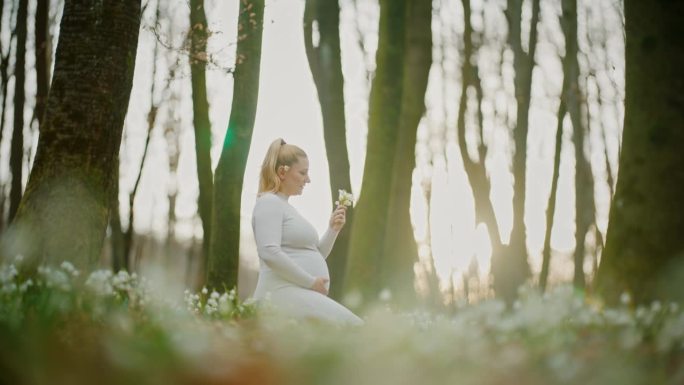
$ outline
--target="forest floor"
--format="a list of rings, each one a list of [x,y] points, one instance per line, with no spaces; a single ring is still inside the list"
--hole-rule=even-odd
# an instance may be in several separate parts
[[[520,300],[510,310],[497,300],[486,300],[450,311],[394,311],[389,304],[380,304],[362,314],[366,324],[356,327],[297,321],[281,317],[268,308],[241,302],[233,292],[186,292],[177,296],[155,290],[140,276],[101,270],[84,277],[67,262],[58,267],[42,267],[28,279],[13,265],[0,266],[0,384],[40,384],[44,383],[95,384],[374,384],[684,384],[684,313],[676,303],[634,306],[626,294],[620,307],[609,308],[568,286],[559,286],[543,296],[534,290],[522,290]]]

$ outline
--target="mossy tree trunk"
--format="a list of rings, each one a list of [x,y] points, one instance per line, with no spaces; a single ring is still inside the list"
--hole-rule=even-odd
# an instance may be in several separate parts
[[[198,208],[203,230],[202,259],[201,269],[206,271],[208,258],[211,233],[211,223],[213,180],[212,168],[210,152],[211,148],[211,125],[209,115],[209,105],[207,97],[206,74],[206,64],[208,59],[207,42],[209,36],[204,5],[204,0],[190,0],[190,17],[191,51],[190,59],[193,113],[193,122],[195,138],[195,146],[196,164],[199,186]]]
[[[234,87],[230,118],[219,162],[214,175],[214,187],[212,205],[212,218],[210,248],[208,267],[208,286],[220,289],[225,287],[229,289],[237,286],[239,263],[240,224],[241,198],[244,174],[252,136],[258,97],[264,6],[264,0],[241,0],[239,11],[236,60],[234,72]]]
[[[418,251],[410,215],[410,205],[412,185],[412,176],[415,165],[415,151],[418,125],[425,112],[425,96],[432,59],[432,32],[431,28],[432,0],[407,0],[406,11],[406,33],[404,49],[401,109],[399,120],[397,146],[394,156],[387,222],[383,252],[381,256],[381,267],[380,278],[383,286],[389,288],[399,303],[411,304],[415,299],[415,291],[413,287],[414,275],[414,265],[418,260]]]
[[[637,302],[646,302],[657,298],[684,299],[681,283],[684,275],[684,191],[684,79],[681,72],[684,67],[684,3],[675,1],[659,1],[625,0],[626,58],[626,90],[624,131],[615,196],[611,206],[606,244],[598,274],[597,282],[600,291],[609,302],[614,302],[624,290],[629,292]]]
[[[340,8],[337,0],[307,0],[305,5],[304,24],[304,40],[309,65],[317,90],[322,113],[325,144],[330,178],[331,202],[337,201],[339,188],[351,192],[350,170],[346,138],[346,126],[344,102],[344,80],[342,69],[339,28],[339,20]],[[347,210],[347,223],[338,236],[333,249],[327,260],[330,266],[331,279],[330,296],[336,299],[340,298],[346,271],[350,237],[355,209]],[[314,22],[317,26],[319,39],[316,45],[314,41]]]
[[[141,6],[139,0],[113,1],[66,0],[64,8],[56,56],[53,80],[34,163],[25,192],[14,220],[2,239],[2,256],[8,259],[20,254],[34,262],[60,262],[66,259],[83,269],[93,268],[99,258],[107,225],[115,179],[120,142],[132,84],[139,30]]]
[[[397,63],[403,63],[404,53],[405,16],[406,0],[380,0],[379,38],[376,56],[376,69],[370,92],[369,117],[366,154],[361,192],[355,211],[355,215],[351,236],[345,292],[359,292],[365,300],[373,300],[382,288],[380,268],[382,259],[385,233],[391,190],[391,179],[400,122],[404,66]]]

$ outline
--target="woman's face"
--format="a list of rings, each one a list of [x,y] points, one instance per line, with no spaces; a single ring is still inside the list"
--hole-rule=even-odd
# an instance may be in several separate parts
[[[301,195],[304,187],[310,180],[308,173],[309,165],[308,159],[305,157],[299,157],[297,162],[291,165],[287,171],[284,167],[280,167],[278,171],[278,175],[281,181],[279,192],[281,192],[289,196],[294,195]]]

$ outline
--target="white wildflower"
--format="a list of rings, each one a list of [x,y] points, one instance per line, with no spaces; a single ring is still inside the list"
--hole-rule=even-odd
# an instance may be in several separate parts
[[[114,289],[111,282],[112,272],[108,270],[98,270],[91,273],[85,283],[86,287],[92,291],[96,294],[105,296],[114,294]]]
[[[382,301],[386,302],[391,300],[392,296],[392,294],[390,290],[386,288],[379,293],[379,299]]]
[[[80,274],[78,270],[73,266],[73,264],[68,261],[64,261],[60,266],[60,268],[71,275],[71,276],[76,277]]]
[[[11,265],[5,266],[0,270],[0,284],[3,284],[11,282],[17,277],[18,273],[17,269],[16,268],[13,264],[9,264]]]
[[[623,292],[620,297],[620,301],[623,305],[627,305],[631,303],[631,297],[629,293],[627,292]]]
[[[339,189],[338,192],[338,199],[335,203],[336,206],[343,206],[350,207],[352,206],[354,202],[354,198],[352,194],[348,192],[343,189]]]

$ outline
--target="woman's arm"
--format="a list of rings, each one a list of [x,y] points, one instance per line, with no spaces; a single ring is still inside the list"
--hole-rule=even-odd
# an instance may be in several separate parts
[[[327,230],[320,239],[317,246],[320,253],[323,257],[327,259],[333,247],[335,241],[339,232],[332,229],[333,228],[328,228]]]
[[[331,215],[328,231],[320,238],[318,245],[319,252],[326,258],[329,256],[337,236],[346,222],[346,206],[342,205],[338,205]]]
[[[283,278],[299,286],[306,288],[311,288],[315,282],[315,278],[304,270],[291,259],[281,248],[282,227],[284,212],[284,206],[277,196],[264,196],[258,199],[253,212],[253,228],[259,257],[263,260],[266,265]]]

